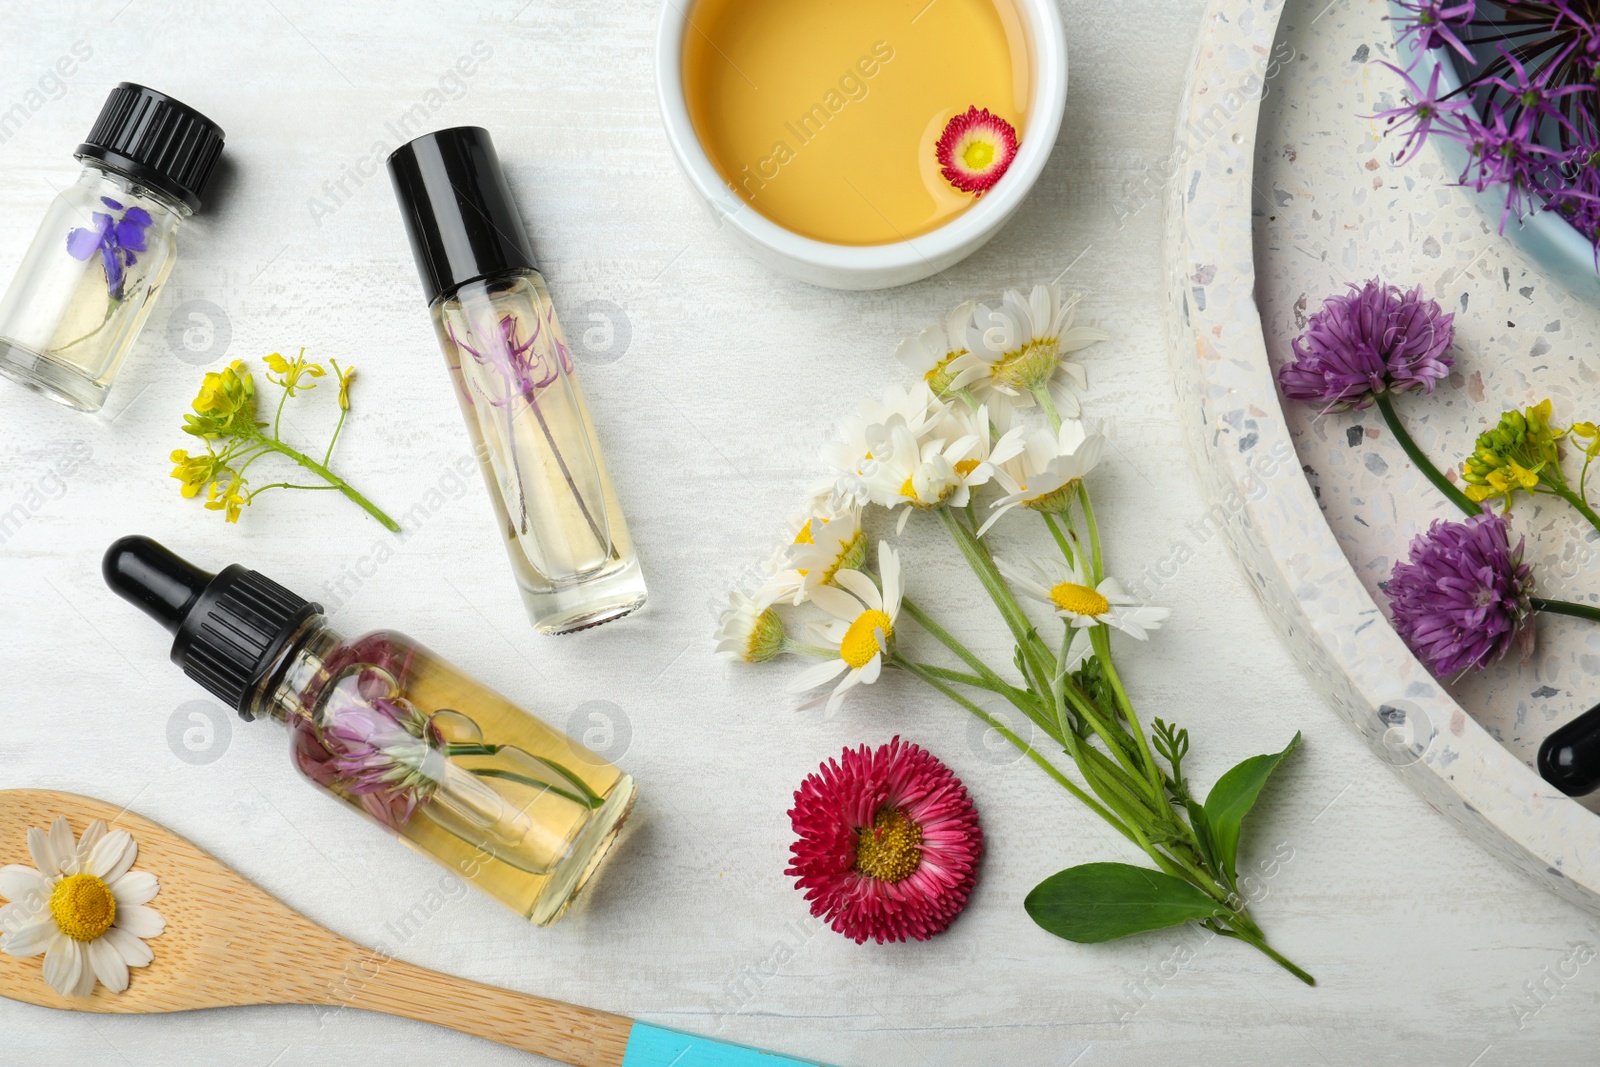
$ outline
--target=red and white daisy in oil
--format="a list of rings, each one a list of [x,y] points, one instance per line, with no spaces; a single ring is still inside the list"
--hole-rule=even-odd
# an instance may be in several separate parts
[[[986,110],[973,106],[949,120],[936,145],[936,157],[944,177],[959,190],[981,196],[998,182],[1015,158],[1018,147],[1017,132],[1010,123]]]
[[[815,915],[855,942],[923,940],[943,932],[966,905],[982,850],[982,834],[975,809],[961,781],[943,764],[921,747],[896,739],[873,750],[864,745],[822,765],[798,788],[790,818],[798,838],[792,847],[792,865],[785,873],[795,878]]]

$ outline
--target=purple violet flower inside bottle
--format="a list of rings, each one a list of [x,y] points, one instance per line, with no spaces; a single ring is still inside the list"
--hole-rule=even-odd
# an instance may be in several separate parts
[[[224,132],[202,114],[154,90],[124,81],[112,90],[88,138],[75,152],[84,167],[78,181],[55,198],[0,305],[0,373],[59,401],[88,412],[102,408],[122,361],[134,342],[176,260],[175,232],[180,222],[198,209],[223,147]]]

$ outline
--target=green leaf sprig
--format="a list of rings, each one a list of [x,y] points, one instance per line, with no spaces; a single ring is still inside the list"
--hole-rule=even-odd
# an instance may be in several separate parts
[[[321,365],[306,361],[303,347],[292,361],[275,352],[265,358],[268,380],[283,389],[271,424],[256,420],[256,385],[242,361],[235,360],[225,370],[206,373],[190,413],[185,413],[183,431],[205,442],[206,453],[192,456],[185,448],[172,451],[170,458],[175,465],[170,475],[182,483],[182,496],[193,499],[205,491],[205,508],[223,513],[227,522],[237,522],[243,508],[271,489],[338,490],[393,532],[400,532],[401,526],[327,466],[350,409],[350,386],[355,374],[354,367],[341,368],[336,361],[329,361],[338,383],[339,419],[320,462],[284,441],[279,430],[285,404],[292,397],[315,388],[316,380],[329,373]],[[309,484],[281,481],[250,488],[245,474],[259,459],[272,453],[285,457],[326,484]]]

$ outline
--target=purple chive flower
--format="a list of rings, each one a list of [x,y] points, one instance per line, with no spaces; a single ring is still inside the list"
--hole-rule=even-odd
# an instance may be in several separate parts
[[[99,199],[106,207],[123,213],[120,219],[114,219],[108,212],[95,212],[90,215],[93,228],[75,228],[67,235],[67,252],[76,259],[86,261],[98,251],[101,257],[107,280],[108,291],[112,299],[121,300],[126,268],[135,265],[138,253],[146,252],[147,231],[153,220],[147,211],[137,205],[126,209],[116,200],[103,196]]]
[[[1386,586],[1394,627],[1414,653],[1439,678],[1453,677],[1470,670],[1481,670],[1503,657],[1514,644],[1522,648],[1524,660],[1532,651],[1531,596],[1534,584],[1530,566],[1523,562],[1524,540],[1511,548],[1509,523],[1503,516],[1486,513],[1456,523],[1437,520],[1411,543],[1409,560],[1397,563]]]
[[[314,780],[355,797],[372,816],[392,826],[404,826],[417,806],[430,799],[443,780],[447,763],[438,736],[427,715],[402,697],[374,695],[389,688],[368,681],[367,674],[377,678],[378,672],[365,670],[354,693],[341,688],[332,693],[318,726],[305,728],[305,736],[296,738],[296,760],[302,771]]]
[[[1425,299],[1420,286],[1409,292],[1374,278],[1361,287],[1352,284],[1349,293],[1331,296],[1311,318],[1306,331],[1292,343],[1296,359],[1280,368],[1278,375],[1284,394],[1291,399],[1320,403],[1326,412],[1359,409],[1370,405],[1378,394],[1421,388],[1430,394],[1436,382],[1447,375],[1454,359],[1447,353],[1453,337],[1453,314],[1444,314],[1436,301]]]

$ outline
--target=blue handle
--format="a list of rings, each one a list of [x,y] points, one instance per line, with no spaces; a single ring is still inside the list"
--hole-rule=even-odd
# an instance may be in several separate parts
[[[829,1067],[814,1061],[796,1059],[742,1045],[722,1042],[653,1026],[636,1021],[632,1027],[622,1067]]]

